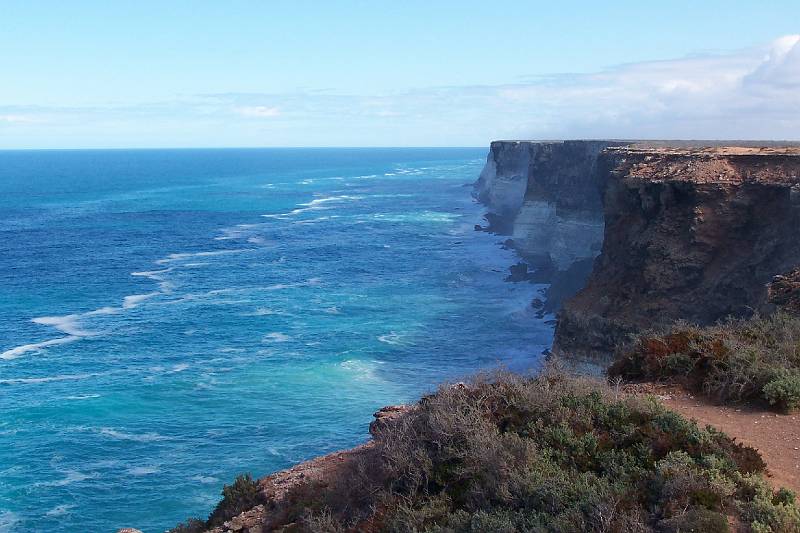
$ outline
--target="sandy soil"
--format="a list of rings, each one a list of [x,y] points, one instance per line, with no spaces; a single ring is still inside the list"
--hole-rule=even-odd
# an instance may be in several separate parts
[[[674,389],[665,389],[655,392],[668,407],[703,425],[712,425],[740,442],[753,447],[759,451],[768,465],[771,481],[775,487],[784,486],[800,493],[800,414],[784,415],[754,407],[740,406],[722,406],[716,405],[704,398]]]

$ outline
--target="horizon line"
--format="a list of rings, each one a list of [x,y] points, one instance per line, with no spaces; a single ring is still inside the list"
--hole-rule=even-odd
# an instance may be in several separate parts
[[[0,147],[0,152],[67,151],[130,151],[139,150],[144,151],[167,150],[253,150],[278,149],[350,149],[354,150],[373,149],[467,149],[486,148],[496,142],[541,142],[588,141],[641,142],[700,142],[760,143],[783,143],[795,145],[800,143],[800,139],[769,139],[719,138],[715,139],[691,138],[624,138],[610,137],[575,137],[553,138],[501,138],[488,140],[485,145],[429,145],[370,145],[358,146],[336,145],[321,145],[249,146],[155,146],[101,147],[88,146],[84,147],[26,147],[10,148]]]

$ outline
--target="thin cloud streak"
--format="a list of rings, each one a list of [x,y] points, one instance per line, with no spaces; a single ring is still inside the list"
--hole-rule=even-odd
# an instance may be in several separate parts
[[[52,108],[32,106],[0,107],[0,145],[26,138],[77,139],[84,141],[93,137],[107,139],[111,145],[178,146],[193,143],[200,146],[403,145],[483,145],[493,138],[555,138],[598,137],[629,138],[708,138],[797,139],[800,131],[800,35],[782,36],[766,46],[727,53],[620,65],[606,71],[584,74],[559,74],[508,85],[417,88],[384,94],[341,94],[328,90],[306,90],[289,93],[219,93],[134,105],[108,105],[79,108]],[[193,130],[190,138],[182,130]]]

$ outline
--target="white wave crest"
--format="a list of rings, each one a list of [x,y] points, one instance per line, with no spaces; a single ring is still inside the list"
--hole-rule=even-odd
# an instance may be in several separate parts
[[[121,312],[121,308],[118,307],[106,306],[84,314],[83,316],[109,315],[117,314]]]
[[[144,301],[159,295],[163,293],[159,292],[151,292],[151,293],[131,295],[124,297],[123,301],[122,308],[128,310],[136,307]]]
[[[102,435],[119,440],[125,440],[139,442],[151,442],[165,440],[168,438],[156,433],[149,433],[135,434],[127,433],[111,428],[100,428],[99,433]]]
[[[78,340],[82,337],[76,336],[69,336],[36,343],[22,345],[5,351],[0,354],[0,359],[9,360],[19,357],[28,352],[36,351],[40,351],[47,347],[57,345],[73,342]]]
[[[30,378],[17,378],[1,379],[0,384],[28,384],[45,383],[61,381],[78,380],[82,380],[99,375],[94,373],[88,373],[86,374],[71,374]]]
[[[259,307],[254,311],[246,314],[243,316],[267,316],[272,315],[283,314],[282,312],[271,309],[266,307]]]
[[[46,512],[45,516],[50,517],[55,517],[62,516],[69,513],[69,511],[75,507],[75,505],[62,504],[55,507]]]
[[[387,334],[381,335],[376,338],[383,343],[395,346],[407,346],[413,344],[405,339],[404,336],[393,331],[392,331]]]
[[[207,484],[217,483],[219,479],[211,476],[195,475],[190,478],[191,480],[196,481],[200,483]]]
[[[164,258],[155,261],[156,264],[168,264],[173,262],[177,262],[196,257],[208,257],[225,255],[242,253],[252,251],[252,249],[232,249],[228,250],[207,251],[190,253],[177,253],[171,254]]]
[[[85,395],[81,395],[67,396],[63,398],[66,400],[81,400],[92,399],[100,397],[100,395],[98,394],[83,394]]]
[[[378,361],[373,361],[355,360],[345,360],[339,364],[340,367],[353,374],[353,379],[360,381],[376,381],[380,380],[377,371]]]
[[[262,342],[270,342],[279,343],[291,341],[291,337],[287,335],[280,332],[273,332],[268,334],[267,334],[262,338]]]
[[[139,467],[134,467],[127,470],[127,474],[134,476],[142,476],[154,474],[160,472],[160,468],[153,466],[143,466]]]
[[[159,282],[159,290],[148,293],[128,295],[124,297],[120,307],[105,306],[89,312],[59,316],[45,316],[32,319],[34,323],[51,327],[68,336],[13,347],[0,353],[0,359],[7,360],[15,359],[29,352],[39,352],[49,347],[73,342],[88,337],[99,335],[101,333],[81,329],[80,320],[85,317],[104,315],[114,315],[137,307],[145,301],[158,296],[172,292],[172,285],[163,276],[176,268],[171,266],[159,270],[131,272],[131,276],[142,277]],[[206,257],[247,252],[253,249],[235,249],[233,250],[221,250],[190,253],[175,253],[154,262],[157,264],[165,264],[197,257]]]
[[[333,196],[317,198],[309,202],[300,204],[298,205],[311,207],[326,203],[335,202],[355,201],[360,200],[364,198],[363,196],[349,195],[342,195],[338,196]]]
[[[21,520],[18,515],[10,511],[0,511],[0,533],[10,533],[15,530],[15,527]]]
[[[39,317],[32,319],[32,323],[49,326],[65,334],[76,337],[83,337],[95,335],[96,333],[87,331],[80,328],[79,321],[83,315],[81,314],[72,314],[61,316],[51,316]]]
[[[88,474],[75,470],[64,470],[65,477],[61,479],[47,482],[36,483],[37,486],[56,487],[66,486],[89,479],[93,479],[98,477],[98,473],[92,473]]]
[[[130,276],[141,277],[145,277],[150,279],[159,280],[159,281],[163,279],[162,275],[170,272],[174,270],[174,267],[170,267],[164,269],[149,271],[132,272]]]
[[[332,209],[335,207],[333,206],[324,205],[330,203],[338,203],[362,200],[364,196],[348,195],[341,195],[316,198],[309,202],[298,204],[300,207],[286,213],[268,214],[260,215],[266,218],[283,219],[300,214],[305,212]]]

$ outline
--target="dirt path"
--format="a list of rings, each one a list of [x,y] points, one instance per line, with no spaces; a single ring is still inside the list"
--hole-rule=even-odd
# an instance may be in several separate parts
[[[669,408],[679,412],[688,418],[695,419],[700,425],[712,425],[740,442],[755,448],[761,453],[769,468],[771,482],[776,487],[784,486],[800,493],[800,414],[784,415],[756,408],[741,406],[718,406],[701,397],[692,395],[675,389],[655,392]]]

